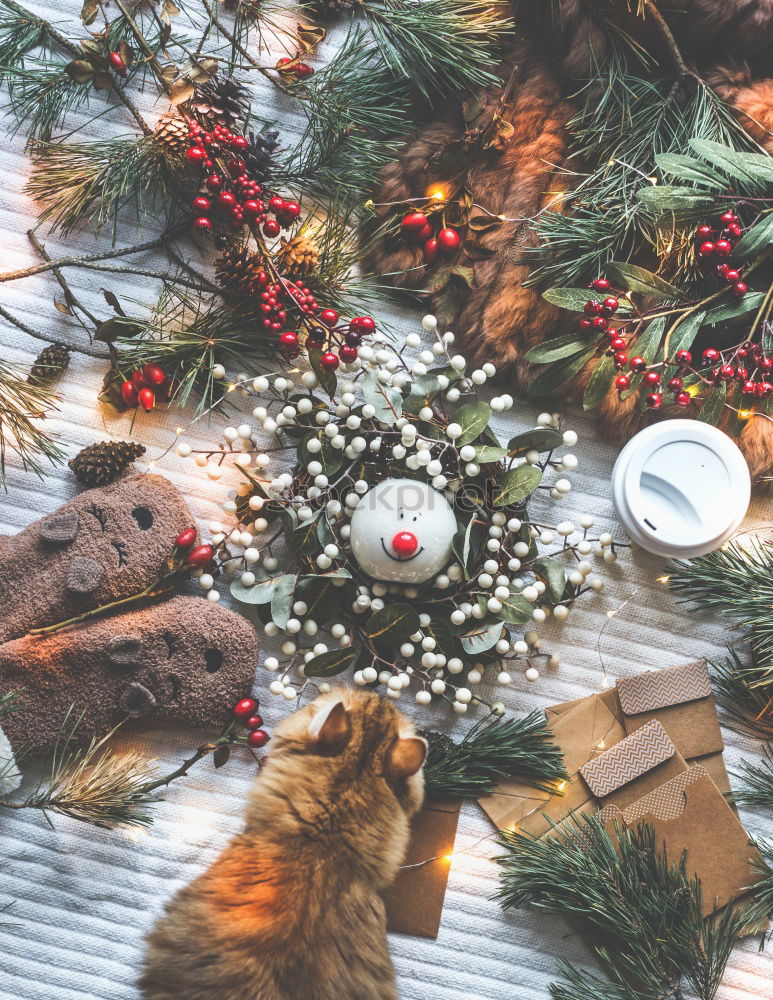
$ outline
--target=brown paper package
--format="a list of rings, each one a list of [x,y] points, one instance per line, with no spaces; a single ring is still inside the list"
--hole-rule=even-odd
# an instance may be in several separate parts
[[[414,868],[404,867],[393,883],[383,894],[387,911],[387,927],[389,932],[434,939],[438,934],[451,863],[448,858],[453,852],[461,804],[458,800],[429,799],[413,819],[409,845],[403,865],[408,866],[430,859],[437,859]]]

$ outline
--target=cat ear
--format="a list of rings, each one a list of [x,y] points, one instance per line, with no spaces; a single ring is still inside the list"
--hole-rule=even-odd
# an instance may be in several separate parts
[[[342,702],[338,700],[320,709],[312,719],[308,727],[308,733],[317,751],[324,753],[340,753],[347,744],[351,736],[351,724],[349,716]]]
[[[424,738],[415,736],[398,739],[390,755],[390,767],[393,774],[397,779],[406,779],[417,773],[423,766],[427,756],[428,744]]]

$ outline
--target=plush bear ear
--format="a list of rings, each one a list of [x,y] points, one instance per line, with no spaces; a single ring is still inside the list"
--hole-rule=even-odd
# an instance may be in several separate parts
[[[338,700],[320,709],[312,719],[308,727],[308,734],[312,742],[313,749],[317,752],[325,754],[339,754],[348,743],[351,736],[351,723],[349,715],[342,702]]]
[[[66,584],[69,591],[76,594],[91,594],[99,585],[103,576],[103,569],[97,561],[89,557],[83,556],[77,556],[72,561],[68,570]]]
[[[413,736],[399,739],[392,750],[389,761],[390,770],[394,777],[401,781],[414,775],[423,767],[428,751],[428,743],[423,737]]]
[[[39,529],[40,536],[43,541],[56,545],[63,545],[71,543],[77,536],[79,525],[79,519],[76,511],[71,510],[60,513],[56,513],[42,520]]]

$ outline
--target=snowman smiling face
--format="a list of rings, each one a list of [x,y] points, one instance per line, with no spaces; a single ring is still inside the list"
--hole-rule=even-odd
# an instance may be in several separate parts
[[[457,529],[457,522],[452,509],[443,495],[426,483],[413,480],[387,479],[376,485],[363,497],[352,516],[350,542],[355,559],[366,574],[377,580],[410,584],[425,582],[444,568],[451,558],[453,537]]]

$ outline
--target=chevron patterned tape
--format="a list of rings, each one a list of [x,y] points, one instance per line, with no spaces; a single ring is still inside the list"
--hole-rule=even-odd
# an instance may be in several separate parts
[[[632,715],[709,696],[711,692],[711,684],[706,660],[699,660],[690,663],[655,671],[648,671],[631,677],[618,680],[617,688],[623,710],[626,715]]]
[[[664,821],[673,820],[681,814],[686,804],[684,793],[689,787],[708,775],[702,766],[696,765],[665,783],[624,810],[623,815],[627,825],[632,825],[649,815]]]
[[[657,720],[653,720],[580,769],[583,777],[596,797],[603,797],[671,757],[677,751],[661,724]]]

